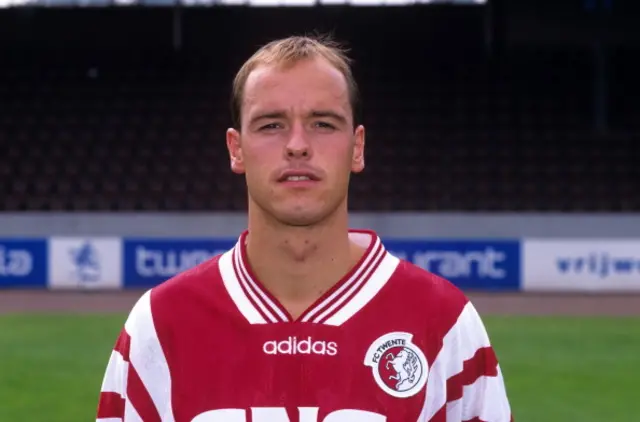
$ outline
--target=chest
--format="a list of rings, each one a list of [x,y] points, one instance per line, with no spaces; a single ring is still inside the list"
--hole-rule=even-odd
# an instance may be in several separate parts
[[[171,370],[173,406],[177,422],[348,422],[416,421],[424,402],[428,361],[418,345],[410,337],[395,334],[369,326],[343,328],[319,325],[289,324],[219,326],[215,329],[183,335],[172,344],[169,360]]]

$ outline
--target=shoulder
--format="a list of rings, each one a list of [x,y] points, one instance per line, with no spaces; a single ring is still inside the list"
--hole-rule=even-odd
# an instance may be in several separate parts
[[[462,290],[448,280],[438,275],[428,271],[404,259],[398,259],[398,264],[395,272],[393,276],[393,288],[400,291],[411,292],[412,299],[430,307],[435,307],[439,309],[448,308],[461,311],[464,306],[470,301]]]
[[[130,314],[129,319],[135,319],[139,315],[148,313],[155,321],[164,320],[189,308],[205,292],[211,290],[215,291],[217,285],[222,285],[219,267],[220,254],[202,263],[190,269],[180,273],[144,292],[133,307]]]
[[[176,275],[164,282],[158,285],[151,290],[152,299],[155,305],[169,301],[175,301],[176,297],[181,297],[210,287],[221,282],[221,278],[219,266],[222,255],[217,255],[204,262]]]
[[[405,260],[400,260],[397,270],[394,276],[394,287],[397,297],[401,296],[406,305],[404,309],[411,314],[412,319],[428,326],[430,331],[436,331],[445,345],[449,344],[451,350],[465,347],[472,351],[490,344],[487,332],[481,317],[474,305],[461,289],[448,280],[421,268]],[[397,293],[406,290],[405,294]]]
[[[464,321],[464,316],[473,305],[463,291],[450,281],[426,270],[408,261],[398,258],[397,266],[387,286],[384,296],[389,307],[395,309],[403,315],[421,325],[428,325],[430,330],[435,330],[444,335],[459,323]]]
[[[222,285],[219,267],[219,255],[175,276],[156,286],[145,291],[138,299],[129,314],[126,324],[126,330],[131,336],[155,337],[162,341],[171,328],[182,324],[188,321],[195,308],[211,307],[212,301],[221,296],[220,291]]]

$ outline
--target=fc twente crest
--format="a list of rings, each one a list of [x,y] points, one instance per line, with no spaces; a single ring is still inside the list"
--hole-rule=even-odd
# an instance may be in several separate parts
[[[378,385],[386,392],[394,397],[403,398],[410,397],[420,392],[426,384],[429,369],[427,360],[423,352],[411,342],[413,336],[409,333],[399,332],[391,332],[380,337],[372,343],[366,354],[364,364],[372,368],[373,376]]]

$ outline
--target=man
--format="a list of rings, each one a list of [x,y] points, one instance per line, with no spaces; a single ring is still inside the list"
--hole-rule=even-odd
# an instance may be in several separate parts
[[[233,249],[146,292],[130,313],[111,356],[101,390],[97,421],[262,422],[455,422],[469,421],[508,422],[511,414],[499,365],[480,318],[465,296],[450,283],[387,253],[374,231],[348,229],[347,195],[350,175],[364,169],[365,128],[357,122],[357,88],[344,52],[328,40],[292,37],[267,44],[245,63],[234,80],[233,112],[235,128],[227,130],[226,139],[232,171],[245,176],[248,192],[248,227]]]

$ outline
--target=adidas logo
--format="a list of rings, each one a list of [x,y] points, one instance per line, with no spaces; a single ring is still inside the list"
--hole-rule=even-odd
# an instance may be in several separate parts
[[[318,355],[335,356],[338,352],[337,342],[315,341],[310,337],[299,341],[297,337],[290,337],[286,340],[280,341],[268,341],[263,344],[263,353],[270,355]]]

